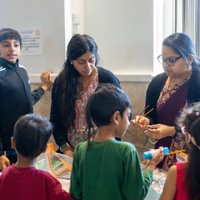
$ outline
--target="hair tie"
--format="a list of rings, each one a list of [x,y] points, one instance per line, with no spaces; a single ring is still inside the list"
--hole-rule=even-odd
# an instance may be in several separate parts
[[[199,116],[200,114],[200,112],[197,111],[195,114],[197,116]]]
[[[185,133],[185,126],[181,127],[181,131],[184,135]]]

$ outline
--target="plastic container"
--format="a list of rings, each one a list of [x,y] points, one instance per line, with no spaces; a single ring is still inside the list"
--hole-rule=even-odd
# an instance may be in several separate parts
[[[143,153],[143,157],[145,160],[150,159],[151,159],[156,152],[160,150],[158,149],[154,149]],[[168,147],[163,147],[163,154],[165,155],[170,153],[168,152],[170,152]]]
[[[50,169],[50,164],[47,157],[47,153],[42,153],[37,159],[35,163],[35,167],[38,169],[44,170],[47,171],[52,174],[52,175],[56,175],[58,178],[65,179],[69,179],[71,174],[71,173],[61,161],[60,158],[64,161],[70,166],[72,166],[73,159],[67,156],[67,155],[56,153],[59,157],[59,158],[57,157],[52,154],[51,155],[51,162],[52,168],[54,172],[54,174],[52,172],[51,167]]]

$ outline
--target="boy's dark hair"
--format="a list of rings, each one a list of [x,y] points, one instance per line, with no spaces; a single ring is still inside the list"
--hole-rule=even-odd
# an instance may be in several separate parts
[[[41,154],[45,149],[52,132],[52,125],[49,121],[49,120],[39,115],[33,114],[28,114],[19,118],[15,124],[14,129],[14,138],[17,152],[23,156],[26,157],[30,158],[34,158]]]
[[[4,28],[0,30],[0,42],[1,42],[8,39],[13,39],[17,41],[19,41],[20,45],[21,48],[22,46],[22,40],[21,35],[18,33],[19,32],[15,30],[10,28]]]
[[[86,118],[89,131],[88,138],[90,141],[90,133],[93,129],[94,132],[94,123],[97,127],[109,125],[111,122],[111,118],[114,113],[114,112],[119,111],[120,115],[123,117],[124,112],[127,108],[131,108],[131,104],[129,98],[125,92],[121,89],[117,88],[115,85],[108,83],[104,83],[106,84],[101,84],[97,87],[95,91],[90,97],[87,104],[86,109]]]

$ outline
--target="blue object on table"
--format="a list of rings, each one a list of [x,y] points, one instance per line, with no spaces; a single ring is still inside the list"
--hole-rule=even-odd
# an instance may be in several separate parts
[[[154,156],[153,155],[160,149],[153,149],[155,150],[151,150],[143,153],[143,157],[145,160],[150,159]],[[165,155],[170,153],[168,152],[170,152],[168,147],[163,147],[163,154]]]

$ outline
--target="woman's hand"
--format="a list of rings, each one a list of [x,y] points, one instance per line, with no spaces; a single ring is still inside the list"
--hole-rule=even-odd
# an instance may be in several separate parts
[[[134,118],[136,119],[131,120],[132,125],[137,129],[146,129],[147,125],[151,124],[150,123],[150,120],[147,118],[143,116],[139,116],[139,115]]]
[[[161,124],[156,124],[154,125],[148,125],[146,130],[144,131],[145,135],[146,135],[155,139],[159,139],[157,140],[164,138],[168,136],[173,136],[175,132],[175,127],[173,126],[169,126]]]
[[[71,150],[67,150],[64,154],[72,158],[73,158],[74,154],[75,153]]]
[[[68,144],[64,149],[61,150],[63,153],[64,154],[72,158],[73,158],[74,153]]]

